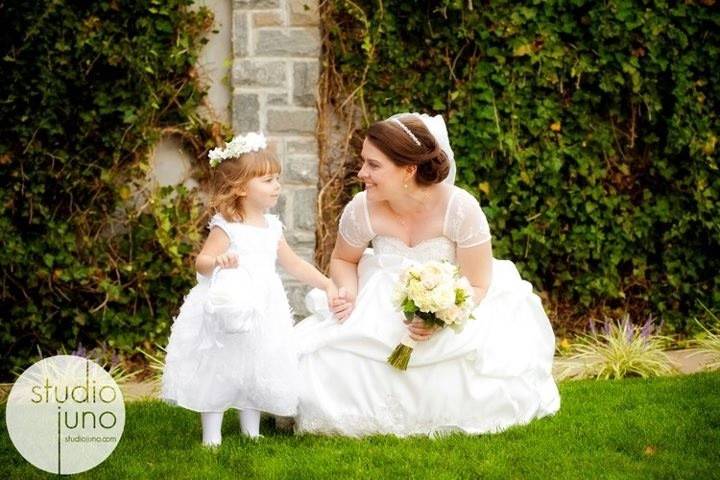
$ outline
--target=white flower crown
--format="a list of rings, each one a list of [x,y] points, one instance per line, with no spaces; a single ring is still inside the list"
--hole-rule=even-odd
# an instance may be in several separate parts
[[[222,148],[218,147],[213,149],[208,153],[210,167],[215,167],[228,158],[234,158],[246,153],[264,150],[267,146],[266,138],[262,132],[251,132],[245,135],[236,136]]]

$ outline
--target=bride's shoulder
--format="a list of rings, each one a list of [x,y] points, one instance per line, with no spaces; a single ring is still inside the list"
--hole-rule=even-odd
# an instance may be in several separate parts
[[[350,245],[356,247],[364,247],[375,236],[370,221],[365,190],[356,194],[344,208],[340,216],[338,232],[345,240]]]
[[[363,190],[355,194],[345,208],[347,210],[358,212],[366,213],[371,216],[373,216],[379,212],[384,212],[387,207],[387,202],[374,200],[369,199],[365,190]]]
[[[456,208],[463,209],[471,208],[469,209],[481,208],[478,200],[473,194],[462,188],[458,186],[453,186],[454,191],[453,194],[453,202]]]
[[[356,208],[360,206],[364,205],[367,200],[366,196],[366,192],[363,190],[354,194],[350,201],[345,205],[345,209],[352,208]]]

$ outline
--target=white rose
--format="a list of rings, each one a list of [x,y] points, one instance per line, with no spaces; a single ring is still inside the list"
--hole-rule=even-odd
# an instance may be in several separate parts
[[[411,279],[408,283],[406,291],[408,298],[414,301],[417,306],[425,311],[421,306],[426,304],[427,292],[423,287],[421,282],[415,279]]]
[[[442,310],[436,314],[439,318],[448,325],[451,325],[456,323],[460,323],[464,320],[465,315],[463,311],[460,307],[454,305],[449,308]]]
[[[399,309],[401,309],[406,297],[406,292],[404,288],[398,288],[394,291],[392,301],[395,306]]]
[[[457,266],[447,262],[443,262],[441,265],[441,269],[444,273],[446,275],[453,278],[459,273]]]
[[[439,284],[435,289],[432,290],[430,295],[429,295],[432,306],[432,311],[435,312],[449,308],[455,304],[455,292],[454,285],[449,282]]]
[[[443,275],[438,271],[430,271],[432,272],[427,272],[423,275],[422,280],[422,284],[425,289],[431,290],[437,287],[443,279]]]
[[[402,287],[400,288],[405,288],[411,277],[410,272],[409,270],[405,270],[405,271],[401,273],[398,279],[398,284]]]

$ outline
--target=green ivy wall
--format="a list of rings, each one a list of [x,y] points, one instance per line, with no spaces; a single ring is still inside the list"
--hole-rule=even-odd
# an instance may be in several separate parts
[[[369,1],[327,3],[324,14],[331,61],[349,91],[356,88],[366,123],[402,110],[428,111],[445,115],[459,169],[459,183],[478,197],[493,229],[495,257],[511,259],[542,294],[558,328],[586,327],[589,317],[631,311],[639,321],[651,314],[664,320],[670,331],[688,333],[698,327],[692,319],[708,320],[703,306],[720,311],[720,176],[718,172],[720,124],[720,10],[713,0],[681,2],[610,0],[603,2],[576,0],[445,2]]]

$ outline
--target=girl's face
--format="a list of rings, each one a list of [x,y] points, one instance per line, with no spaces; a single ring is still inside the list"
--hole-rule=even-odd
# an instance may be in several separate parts
[[[382,201],[396,197],[398,193],[403,191],[404,184],[412,182],[413,167],[400,167],[394,164],[383,152],[373,145],[371,141],[365,138],[361,154],[363,163],[361,168],[357,175],[360,180],[365,184],[368,200],[375,201]]]
[[[248,208],[264,211],[274,207],[277,203],[281,188],[279,181],[279,174],[269,173],[265,175],[252,178],[241,191],[244,205]]]

